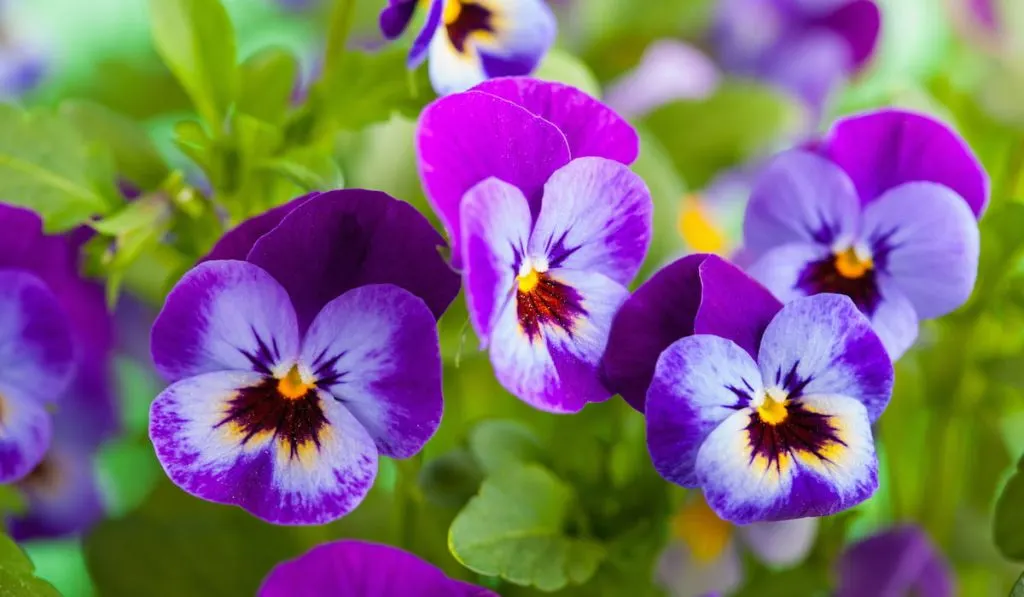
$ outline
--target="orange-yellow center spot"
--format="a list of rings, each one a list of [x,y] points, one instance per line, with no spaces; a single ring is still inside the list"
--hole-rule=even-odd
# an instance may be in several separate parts
[[[447,0],[445,4],[443,15],[443,20],[445,24],[451,24],[457,21],[462,10],[462,4],[461,0]]]
[[[862,277],[873,268],[873,261],[870,256],[861,256],[851,247],[846,250],[836,253],[834,262],[836,271],[845,278],[850,279],[858,279]]]
[[[725,250],[727,242],[724,234],[708,215],[698,197],[694,195],[684,197],[677,225],[679,233],[686,244],[695,251],[709,253],[720,253]]]
[[[287,399],[294,400],[302,398],[313,386],[304,382],[300,373],[297,365],[294,365],[283,378],[280,378],[277,385],[277,390],[280,395]]]
[[[540,273],[535,270],[532,267],[526,274],[522,274],[517,277],[518,288],[520,292],[527,293],[536,288],[540,280]]]
[[[722,520],[712,511],[703,498],[699,497],[685,504],[673,518],[672,523],[672,532],[674,537],[685,542],[693,557],[698,563],[707,564],[718,558],[726,548],[731,538],[732,526],[727,522]]]
[[[788,416],[787,404],[788,400],[785,396],[770,390],[766,395],[763,402],[757,408],[757,412],[760,420],[769,425],[776,425],[785,421]]]

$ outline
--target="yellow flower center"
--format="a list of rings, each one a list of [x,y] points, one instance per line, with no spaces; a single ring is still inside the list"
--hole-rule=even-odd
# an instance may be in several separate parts
[[[290,400],[296,400],[304,397],[313,386],[303,381],[297,365],[294,365],[283,378],[280,378],[277,385],[277,391],[283,397]]]
[[[443,20],[446,25],[454,23],[457,21],[462,10],[462,4],[461,0],[448,0],[445,4],[443,15]]]
[[[708,215],[702,205],[698,196],[694,195],[688,195],[684,197],[677,225],[679,233],[686,244],[695,251],[709,253],[720,253],[725,249],[727,241],[723,232]]]
[[[834,263],[836,271],[845,278],[850,279],[859,279],[869,272],[873,267],[873,259],[869,256],[861,255],[852,247],[835,254]]]
[[[732,526],[717,516],[710,508],[702,497],[697,497],[683,506],[673,518],[672,523],[672,533],[674,537],[685,542],[691,553],[694,560],[702,564],[707,564],[718,558],[726,548],[731,538]]]
[[[757,413],[761,421],[769,425],[776,425],[785,421],[788,416],[788,411],[787,407],[788,399],[782,392],[773,389],[767,391],[763,402],[757,408]]]

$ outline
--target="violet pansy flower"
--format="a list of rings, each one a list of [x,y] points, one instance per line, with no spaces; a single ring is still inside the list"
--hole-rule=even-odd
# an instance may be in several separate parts
[[[364,498],[376,474],[378,454],[402,459],[417,453],[438,427],[442,411],[441,370],[436,321],[458,293],[458,279],[438,255],[444,241],[413,208],[382,193],[355,189],[306,196],[248,221],[222,239],[205,261],[188,272],[170,293],[152,331],[152,351],[157,370],[172,383],[152,404],[150,434],[160,461],[171,480],[190,493],[211,501],[238,505],[266,521],[283,524],[325,523],[349,512]]]
[[[518,188],[529,201],[531,214],[539,214],[544,186],[553,173],[575,158],[597,156],[629,165],[637,159],[640,141],[633,127],[606,105],[573,87],[522,77],[489,80],[467,92],[444,97],[430,104],[420,116],[417,133],[418,166],[428,199],[444,225],[452,245],[452,265],[461,268],[462,251],[460,214],[463,198],[472,187],[488,178],[495,177]]]
[[[257,593],[257,597],[324,597],[330,595],[358,597],[498,597],[492,591],[448,578],[441,570],[409,553],[390,546],[351,540],[341,540],[317,546],[295,559],[277,565],[266,578]]]
[[[413,42],[409,57],[409,67],[416,67],[429,56],[429,75],[435,91],[442,95],[465,90],[489,78],[530,74],[553,44],[557,31],[556,18],[544,0],[429,0],[425,23]],[[399,37],[409,25],[420,2],[416,0],[389,0],[379,19],[380,29],[387,40]]]
[[[920,595],[930,597],[951,597],[955,594],[954,583],[948,564],[923,531],[915,527],[904,526],[891,529],[863,540],[847,548],[841,558],[839,566],[839,586],[835,597],[905,597],[909,595]]]
[[[761,171],[755,183],[744,221],[744,248],[753,261],[748,271],[784,301],[825,291],[847,295],[871,321],[893,359],[899,358],[915,341],[919,320],[936,318],[961,306],[973,291],[979,256],[979,233],[975,217],[983,210],[987,196],[987,179],[975,158],[953,132],[932,119],[905,112],[883,111],[841,121],[816,151],[794,150],[778,155]]]

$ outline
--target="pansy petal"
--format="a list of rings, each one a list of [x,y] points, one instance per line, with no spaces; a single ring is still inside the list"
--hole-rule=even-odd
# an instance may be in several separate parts
[[[513,297],[516,275],[527,248],[532,221],[527,200],[517,188],[494,177],[478,184],[468,191],[461,206],[461,220],[463,244],[463,273],[465,281],[467,306],[473,326],[481,340],[482,347],[486,346],[497,316]]]
[[[152,338],[152,355],[158,372],[171,382],[203,373],[228,370],[248,370],[268,374],[283,365],[290,365],[299,353],[299,338],[295,314],[285,289],[269,274],[258,266],[242,261],[208,261],[187,272],[169,294],[162,310],[153,325]]]
[[[685,487],[698,487],[695,463],[702,443],[716,427],[739,409],[745,408],[762,389],[761,378],[755,362],[744,350],[730,340],[708,335],[698,335],[681,339],[670,346],[661,355],[646,400],[645,413],[649,449],[655,469],[667,480]]]
[[[419,66],[426,57],[433,39],[444,32],[438,30],[442,25],[442,20],[445,4],[445,0],[430,0],[429,8],[423,28],[418,33],[412,44],[408,59],[408,64],[409,68],[415,68]]]
[[[439,99],[427,107],[420,116],[417,134],[417,146],[419,170],[429,199],[447,229],[452,244],[453,264],[457,266],[461,260],[460,225],[460,204],[465,193],[476,184],[490,177],[495,177],[520,189],[539,211],[543,186],[553,172],[570,161],[569,147],[564,136],[556,126],[505,99],[487,93],[469,92]]]
[[[524,108],[533,114],[551,123],[561,131],[567,141],[572,157],[596,156],[611,159],[627,165],[632,164],[639,156],[639,138],[634,128],[611,108],[580,90],[572,86],[525,77],[495,78],[476,86],[474,90],[504,98]]]
[[[513,2],[502,0],[479,0],[476,4],[490,11],[491,31],[468,42],[474,44],[480,53],[487,78],[526,75],[534,71],[540,61],[554,43],[557,33],[557,22],[555,16],[545,0],[520,0]]]
[[[893,109],[877,111],[845,118],[837,122],[818,150],[844,169],[853,180],[863,203],[871,203],[888,190],[907,182],[926,181],[942,184],[952,189],[963,198],[977,217],[984,211],[989,196],[989,180],[982,166],[967,144],[949,127],[936,119],[911,112]]]
[[[839,8],[820,18],[815,20],[815,24],[826,28],[841,36],[845,41],[850,49],[853,69],[860,69],[868,62],[873,54],[878,41],[881,24],[881,14],[878,6],[873,0],[855,0],[843,2]]]
[[[27,476],[17,483],[18,490],[26,497],[28,511],[9,520],[10,534],[18,541],[33,539],[58,538],[81,533],[103,518],[104,510],[94,469],[93,454],[76,446],[55,442],[39,465]]]
[[[880,416],[891,396],[894,376],[892,362],[869,322],[848,297],[832,294],[821,294],[797,299],[787,304],[768,326],[762,339],[758,360],[765,385],[778,387],[791,395],[843,395],[864,403],[872,423]]]
[[[739,531],[745,540],[746,545],[755,553],[760,561],[775,566],[793,566],[799,563],[807,556],[814,544],[819,526],[818,519],[813,517],[773,522],[755,523],[741,527]]]
[[[753,357],[757,356],[759,345],[765,329],[782,307],[781,303],[764,287],[731,263],[717,256],[709,256],[700,267],[700,276],[702,293],[700,306],[694,321],[694,334],[710,334],[731,340]]]
[[[866,208],[863,221],[864,235],[873,248],[876,267],[890,276],[894,285],[910,300],[921,319],[929,319],[941,316],[961,306],[970,296],[976,280],[980,247],[978,226],[970,210],[961,197],[944,185],[926,182],[913,182],[898,186],[886,192]]]
[[[550,266],[585,271],[599,271],[620,284],[627,285],[633,280],[644,259],[651,240],[653,205],[650,193],[642,179],[623,164],[603,158],[592,157],[575,159],[554,173],[545,185],[543,202],[530,241],[530,255],[546,255]]]
[[[837,597],[861,597],[867,595],[883,597],[897,597],[914,593],[931,597],[952,597],[955,593],[953,576],[948,564],[926,535],[919,529],[908,526],[901,526],[865,539],[849,547],[843,555],[839,565],[839,584]]]
[[[606,347],[612,318],[628,295],[627,289],[601,274],[568,270],[550,270],[547,274],[552,282],[555,304],[544,303],[545,299],[515,299],[501,312],[491,338],[490,353],[496,376],[505,388],[532,406],[550,412],[579,412],[587,403],[608,399],[612,394],[599,380],[598,363]]]
[[[302,367],[308,367],[318,387],[325,389],[366,429],[383,455],[404,459],[417,453],[438,428],[442,414],[441,365],[436,322],[423,301],[401,288],[391,285],[368,285],[351,290],[327,304],[310,326],[304,341],[300,362]]]
[[[658,584],[665,589],[671,597],[707,597],[714,595],[731,593],[739,587],[743,579],[743,567],[739,551],[732,541],[719,556],[708,562],[698,561],[683,541],[673,541],[665,549],[658,558],[655,575]]]
[[[218,260],[245,260],[255,243],[265,234],[277,226],[282,219],[318,193],[313,193],[295,199],[244,221],[223,235],[201,261]]]
[[[826,246],[813,243],[793,242],[773,248],[765,253],[747,268],[747,273],[770,290],[776,298],[785,303],[800,297],[815,293],[816,289],[806,284],[805,273],[811,265],[830,257],[832,253]]]
[[[919,331],[919,317],[910,301],[888,276],[879,275],[878,281],[880,301],[869,317],[872,327],[884,346],[890,357],[895,363],[916,341]]]
[[[440,27],[435,33],[428,48],[428,72],[431,83],[436,93],[442,96],[466,91],[487,78],[481,57],[476,47],[467,44],[461,51],[452,44],[444,28]]]
[[[8,483],[23,478],[33,470],[42,460],[51,440],[52,432],[51,416],[37,399],[21,396],[12,388],[0,386],[0,424],[0,483]]]
[[[710,58],[693,46],[672,39],[656,40],[649,45],[635,69],[611,83],[605,96],[607,104],[629,118],[641,117],[661,106],[676,100],[706,99],[717,87],[721,76],[718,68]]]
[[[400,37],[411,21],[417,6],[418,0],[388,0],[388,5],[381,12],[379,16],[379,27],[384,37],[389,40],[393,40]]]
[[[792,242],[813,242],[827,246],[855,232],[860,208],[852,181],[840,168],[821,157],[802,150],[791,150],[778,155],[758,174],[746,212],[744,224],[744,248],[759,254],[780,245]]]
[[[269,272],[286,290],[294,306],[300,330],[304,330],[327,303],[350,289],[367,284],[394,284],[423,299],[438,319],[458,293],[459,279],[439,253],[445,242],[427,220],[410,205],[381,192],[358,189],[348,189],[320,194],[303,203],[256,243],[247,259]]]
[[[377,452],[372,438],[346,409],[325,392],[317,392],[313,399],[317,409],[302,416],[283,408],[284,417],[266,410],[266,402],[258,409],[239,410],[236,406],[242,397],[265,383],[265,378],[257,373],[221,371],[191,377],[171,385],[154,400],[151,411],[150,436],[164,470],[173,482],[192,495],[214,502],[237,505],[264,520],[278,524],[323,524],[350,512],[368,492],[377,471]],[[282,424],[301,425],[305,434],[298,436],[295,429],[280,430]]]
[[[721,423],[707,438],[697,454],[696,473],[708,504],[723,519],[738,524],[830,515],[853,506],[867,499],[877,488],[877,462],[870,425],[864,405],[853,397],[816,395],[802,397],[803,411],[817,417],[814,445],[784,441],[767,443],[754,436],[755,421],[750,410],[738,411]]]

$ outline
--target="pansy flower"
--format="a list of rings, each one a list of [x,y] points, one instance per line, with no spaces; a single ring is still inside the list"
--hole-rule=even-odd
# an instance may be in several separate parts
[[[811,150],[791,150],[776,157],[762,170],[754,185],[744,224],[744,248],[754,260],[748,271],[784,301],[800,296],[826,292],[848,295],[871,322],[894,360],[910,347],[917,336],[919,320],[939,317],[961,306],[971,294],[976,277],[979,253],[979,234],[975,217],[985,208],[988,184],[982,169],[965,144],[949,129],[930,118],[906,112],[882,111],[840,121],[826,140]]]
[[[330,595],[353,597],[497,597],[492,591],[448,578],[441,570],[409,553],[390,546],[351,540],[341,540],[317,546],[295,559],[277,565],[266,578],[257,593],[257,597],[324,597]]]
[[[461,268],[462,250],[461,205],[466,192],[479,183],[493,176],[514,186],[529,200],[531,215],[539,214],[544,187],[553,173],[575,158],[597,156],[629,165],[637,159],[640,141],[633,127],[606,105],[573,87],[521,77],[490,80],[467,92],[444,97],[427,106],[420,117],[417,130],[417,149],[418,167],[428,199],[444,225],[452,245],[452,265]]]
[[[557,23],[554,15],[544,0],[429,0],[425,23],[413,42],[408,62],[413,69],[429,56],[429,75],[435,91],[442,95],[465,90],[490,78],[531,74],[553,43],[557,33]],[[411,21],[418,5],[424,4],[418,0],[388,0],[388,6],[381,12],[379,22],[382,33],[388,39],[395,39],[403,33]]]
[[[649,450],[656,470],[667,480],[685,487],[701,488],[710,507],[723,519],[739,524],[828,515],[853,506],[870,496],[877,487],[877,465],[871,427],[887,405],[892,390],[893,366],[877,335],[849,298],[831,293],[798,299],[784,306],[734,266],[714,256],[692,256],[667,267],[638,289],[616,317],[603,370],[611,385],[635,397],[636,388],[649,384],[644,404]],[[628,334],[637,337],[619,347],[614,343]],[[651,373],[649,361],[653,353],[656,362]]]
[[[818,518],[808,518],[735,526],[719,518],[707,505],[702,497],[698,496],[683,505],[671,522],[671,541],[658,558],[655,575],[657,584],[666,589],[672,597],[701,597],[719,592],[727,594],[738,588],[743,580],[742,552],[747,551],[764,564],[774,567],[789,567],[797,564],[805,558],[813,545],[818,526]]]
[[[10,13],[6,0],[0,0],[0,99],[16,98],[38,86],[46,73],[47,61],[39,48],[18,36],[11,20]]]
[[[905,597],[913,595],[932,597],[952,597],[955,593],[953,580],[948,564],[926,535],[917,527],[903,526],[887,530],[848,547],[842,556],[838,567],[839,585],[836,597]]]
[[[172,383],[151,405],[150,435],[160,461],[171,480],[190,493],[211,501],[238,505],[266,521],[283,524],[316,524],[336,519],[353,509],[367,493],[376,474],[378,454],[401,459],[416,454],[437,428],[442,413],[441,370],[436,322],[458,292],[458,279],[439,256],[444,241],[413,208],[382,193],[355,189],[306,196],[247,222],[222,239],[205,261],[188,272],[170,293],[152,331],[152,353],[157,370]]]

